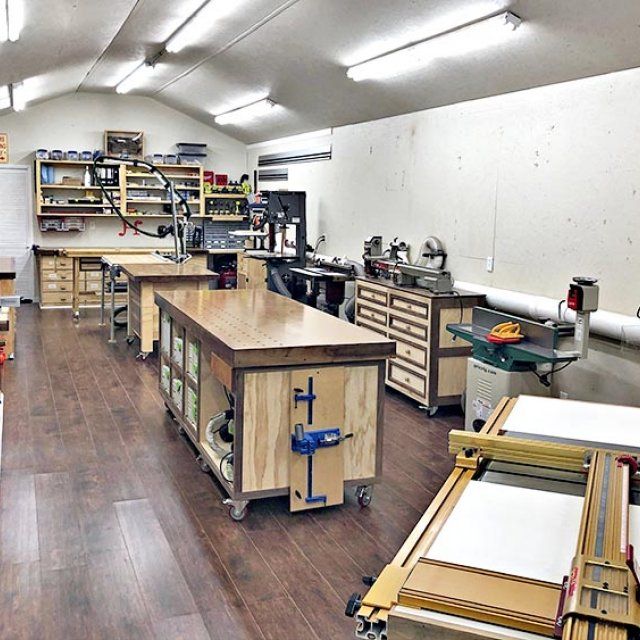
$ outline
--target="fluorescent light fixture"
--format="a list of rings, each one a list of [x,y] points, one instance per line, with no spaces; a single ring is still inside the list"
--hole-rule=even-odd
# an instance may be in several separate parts
[[[170,53],[176,53],[198,41],[211,27],[214,23],[232,12],[238,4],[237,0],[210,0],[202,5],[171,37],[167,42],[165,46],[165,50]]]
[[[27,103],[27,99],[24,86],[22,83],[18,84],[14,83],[11,90],[11,101],[14,111],[19,112],[24,110]]]
[[[523,21],[509,11],[447,32],[372,59],[351,67],[347,71],[347,76],[357,82],[370,79],[379,79],[393,77],[426,66],[435,59],[458,56],[494,45],[507,40]]]
[[[24,0],[7,0],[7,12],[6,12],[8,24],[7,32],[8,38],[12,43],[18,40],[24,24]]]
[[[0,86],[0,111],[11,107],[11,103],[10,93],[8,85]]]
[[[250,104],[215,116],[215,123],[220,125],[235,124],[239,124],[268,114],[275,106],[275,102],[268,98],[265,98]]]
[[[333,132],[332,127],[320,130],[312,131],[281,138],[246,145],[248,149],[255,149],[272,146],[288,145],[289,144],[312,139],[327,137],[331,136]]]
[[[129,92],[143,82],[152,75],[155,70],[155,65],[147,61],[144,61],[137,67],[116,86],[116,92],[120,94],[124,94]]]

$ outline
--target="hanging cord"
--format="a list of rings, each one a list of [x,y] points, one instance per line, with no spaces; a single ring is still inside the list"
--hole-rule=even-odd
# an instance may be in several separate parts
[[[98,169],[107,169],[123,164],[128,166],[145,168],[159,180],[162,185],[168,190],[171,198],[177,195],[180,204],[183,208],[186,221],[190,219],[192,214],[188,203],[184,197],[173,188],[169,180],[160,169],[150,163],[135,159],[126,159],[110,156],[97,156],[93,161],[93,177],[113,211],[117,214],[125,225],[143,235],[154,238],[164,238],[171,234],[178,234],[180,239],[181,251],[184,255],[184,240],[178,229],[173,229],[172,225],[160,225],[157,233],[146,231],[138,227],[127,219],[113,199],[111,194],[102,181]]]

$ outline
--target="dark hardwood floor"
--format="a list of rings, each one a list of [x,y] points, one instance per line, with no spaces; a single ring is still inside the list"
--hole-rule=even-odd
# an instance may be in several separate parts
[[[352,591],[362,590],[361,575],[376,574],[391,559],[453,466],[446,450],[447,432],[463,422],[454,410],[430,420],[412,403],[395,394],[387,395],[384,441],[384,482],[376,486],[372,506],[361,511],[350,491],[344,506],[294,516],[288,513],[288,498],[252,502],[249,518],[240,524],[230,521],[217,484],[197,467],[193,450],[177,433],[157,392],[156,360],[135,361],[135,347],[109,345],[93,311],[75,325],[69,311],[40,311],[33,304],[19,309],[17,359],[4,365],[3,389],[6,395],[0,490],[0,639],[186,640],[279,639],[345,639],[353,637],[354,623],[343,615],[345,601]]]

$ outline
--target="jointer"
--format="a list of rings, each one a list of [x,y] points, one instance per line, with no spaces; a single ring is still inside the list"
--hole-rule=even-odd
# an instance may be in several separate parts
[[[530,640],[553,637],[574,640],[626,640],[640,632],[639,585],[633,546],[640,543],[640,508],[638,504],[638,456],[640,452],[640,409],[526,397],[503,399],[481,432],[451,431],[449,442],[450,452],[456,456],[454,470],[391,563],[384,568],[364,597],[354,594],[347,605],[347,614],[356,617],[356,637],[370,640],[436,638],[483,638]]]

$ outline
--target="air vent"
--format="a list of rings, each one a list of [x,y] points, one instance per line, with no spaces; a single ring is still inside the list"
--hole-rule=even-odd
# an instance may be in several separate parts
[[[276,169],[265,169],[258,172],[258,179],[260,182],[269,181],[275,182],[276,181],[288,181],[288,168],[278,168]]]
[[[281,165],[328,160],[332,159],[332,150],[331,145],[323,145],[323,146],[301,150],[295,150],[271,154],[262,155],[258,157],[258,166],[263,167]]]

